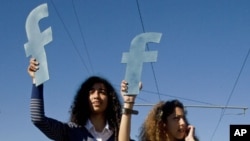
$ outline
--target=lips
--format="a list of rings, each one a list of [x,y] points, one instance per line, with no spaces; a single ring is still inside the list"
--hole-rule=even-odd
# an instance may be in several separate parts
[[[182,134],[186,132],[185,131],[184,129],[178,129],[178,132]]]
[[[102,104],[101,103],[100,101],[93,101],[92,104],[93,105],[97,106]]]

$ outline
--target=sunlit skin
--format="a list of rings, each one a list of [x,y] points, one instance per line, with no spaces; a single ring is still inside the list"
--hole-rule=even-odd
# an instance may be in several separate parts
[[[177,139],[181,139],[185,138],[187,129],[187,127],[185,119],[185,114],[183,110],[184,109],[182,109],[178,107],[176,107],[174,113],[167,117],[167,125],[168,133],[168,137],[171,141],[175,141]]]
[[[108,103],[107,91],[104,85],[105,84],[99,83],[95,83],[92,88],[89,92],[89,103],[93,114],[103,114],[105,111],[107,107]]]

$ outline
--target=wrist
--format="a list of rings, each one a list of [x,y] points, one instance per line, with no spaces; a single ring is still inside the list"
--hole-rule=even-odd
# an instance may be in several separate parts
[[[132,109],[134,104],[134,101],[124,101],[124,108],[127,108]]]
[[[133,109],[133,105],[125,103],[124,102],[123,108]]]
[[[136,102],[132,101],[124,101],[125,104],[135,105],[133,104]]]
[[[128,108],[122,108],[122,114],[129,115],[133,114],[137,115],[139,112],[136,110],[135,110]]]

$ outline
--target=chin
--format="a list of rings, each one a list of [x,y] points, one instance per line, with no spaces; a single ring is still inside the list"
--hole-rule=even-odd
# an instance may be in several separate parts
[[[180,134],[176,136],[176,139],[179,140],[183,140],[185,138],[185,134]]]
[[[99,113],[103,113],[103,110],[101,109],[97,109],[97,108],[92,111],[97,114]]]

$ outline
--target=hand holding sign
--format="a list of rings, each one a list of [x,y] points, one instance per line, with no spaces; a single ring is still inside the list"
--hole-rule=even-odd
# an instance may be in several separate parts
[[[27,18],[26,23],[26,30],[27,36],[29,41],[25,44],[24,45],[26,56],[29,57],[30,55],[34,58],[39,62],[39,70],[35,73],[36,85],[37,86],[43,83],[49,79],[48,69],[47,64],[46,53],[44,49],[44,46],[50,42],[52,41],[52,32],[51,27],[47,28],[46,30],[41,33],[40,30],[39,26],[39,22],[42,18],[47,17],[48,17],[48,11],[47,4],[42,4],[40,5],[31,11]]]
[[[150,32],[146,33],[143,33],[138,35],[133,39],[131,43],[130,52],[128,53],[123,53],[122,60],[121,62],[123,63],[127,63],[125,78],[125,79],[128,83],[129,86],[127,94],[134,95],[140,94],[139,93],[139,88],[138,86],[141,78],[141,74],[142,70],[143,62],[156,62],[157,58],[157,51],[153,51],[145,52],[146,45],[148,42],[152,42],[159,43],[162,35],[161,33],[157,33]]]

